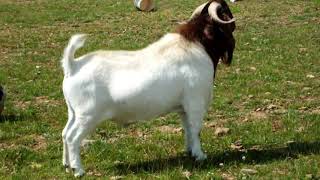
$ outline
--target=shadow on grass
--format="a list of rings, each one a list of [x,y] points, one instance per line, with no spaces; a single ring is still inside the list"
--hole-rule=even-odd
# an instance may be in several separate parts
[[[150,161],[142,162],[134,164],[125,163],[116,165],[115,169],[116,168],[119,174],[123,174],[145,172],[158,172],[163,170],[167,170],[176,167],[183,167],[190,170],[204,170],[209,169],[215,167],[219,167],[219,164],[222,163],[226,166],[237,163],[248,164],[256,164],[272,162],[272,161],[286,159],[292,159],[297,158],[298,155],[316,154],[320,154],[320,141],[315,142],[297,142],[291,143],[284,147],[268,147],[260,150],[256,149],[247,150],[246,152],[228,150],[222,153],[214,154],[208,154],[208,159],[200,163],[195,161],[191,158],[183,154],[175,157],[171,157],[162,159],[157,159]],[[243,160],[242,156],[246,156],[245,160]]]
[[[23,121],[24,120],[32,117],[33,118],[35,117],[31,115],[23,115],[25,114],[19,115],[15,115],[11,114],[13,115],[0,115],[0,123],[9,122]]]

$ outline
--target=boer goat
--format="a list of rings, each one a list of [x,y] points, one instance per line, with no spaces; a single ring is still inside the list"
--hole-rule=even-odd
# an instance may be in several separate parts
[[[202,125],[202,120],[205,115],[211,100],[212,86],[217,65],[220,58],[224,64],[230,64],[235,46],[235,40],[232,34],[235,28],[235,21],[227,4],[224,0],[212,0],[198,7],[187,22],[179,25],[174,33],[169,33],[156,42],[143,49],[135,51],[96,51],[74,59],[74,54],[77,49],[83,46],[85,39],[85,35],[74,35],[65,49],[62,62],[64,72],[63,91],[68,109],[68,121],[62,133],[63,141],[63,164],[68,172],[72,168],[76,177],[82,176],[84,172],[80,160],[80,143],[98,124],[105,120],[112,120],[120,124],[128,124],[143,120],[147,120],[171,112],[178,112],[181,116],[185,136],[186,150],[197,160],[202,160],[206,158],[206,154],[202,151],[199,136]]]

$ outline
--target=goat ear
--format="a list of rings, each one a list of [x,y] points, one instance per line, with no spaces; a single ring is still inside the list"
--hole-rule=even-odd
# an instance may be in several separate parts
[[[222,57],[222,62],[227,65],[230,65],[233,57],[233,54],[234,48],[231,48],[227,49],[227,50],[224,54],[223,59]]]
[[[233,53],[235,48],[235,40],[232,36],[232,38],[228,39],[227,43],[227,47],[226,51],[222,60],[224,64],[230,65],[233,57]]]

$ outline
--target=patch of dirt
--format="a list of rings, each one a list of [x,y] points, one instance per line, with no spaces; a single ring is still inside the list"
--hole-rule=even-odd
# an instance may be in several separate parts
[[[187,179],[191,179],[190,178],[192,175],[193,174],[189,171],[187,170],[183,172],[182,171],[182,176]]]
[[[242,152],[245,151],[245,150],[241,142],[239,141],[236,142],[231,144],[230,147],[232,150],[238,151]]]
[[[319,115],[320,113],[320,107],[316,107],[314,108],[302,106],[302,108],[301,106],[298,110],[300,113],[311,114]]]
[[[254,169],[252,169],[244,168],[240,170],[241,173],[245,175],[254,175],[258,173],[258,171]]]
[[[124,176],[114,176],[110,177],[110,180],[117,180],[124,179]]]
[[[118,134],[114,137],[112,137],[107,139],[107,143],[110,143],[111,144],[116,142],[120,140],[126,136],[122,134]]]
[[[295,130],[296,132],[301,133],[306,129],[304,128],[306,127],[302,126],[300,127]]]
[[[81,147],[87,148],[89,146],[96,142],[98,140],[87,139],[83,139],[81,143]]]
[[[213,122],[206,122],[205,121],[204,126],[207,127],[211,128],[219,126],[217,125],[219,124],[215,121]]]
[[[36,97],[35,100],[35,104],[38,105],[54,106],[58,106],[63,104],[62,101],[58,100],[55,100],[51,99],[47,96],[38,96],[40,97]]]
[[[177,134],[182,132],[182,128],[180,127],[174,127],[166,125],[162,126],[155,128],[159,131],[163,133],[168,133]]]
[[[285,170],[284,170],[277,169],[272,172],[279,175],[286,175],[288,172]]]
[[[23,110],[29,109],[27,108],[31,105],[31,101],[14,101],[13,103],[15,107],[15,108]]]
[[[32,162],[29,166],[33,169],[40,169],[42,166],[42,164],[36,162]]]
[[[37,151],[39,150],[43,150],[47,148],[47,140],[41,135],[31,135],[34,141],[34,142],[31,146],[32,149]]]
[[[281,121],[277,120],[276,120],[272,122],[272,131],[275,132],[280,131],[283,127],[283,123]]]
[[[150,136],[146,133],[148,132],[143,132],[139,130],[132,129],[132,131],[131,129],[129,133],[128,131],[128,136],[139,138],[143,140],[145,140]]]
[[[266,119],[268,116],[266,112],[260,111],[253,111],[255,112],[251,112],[249,115],[249,118],[252,119],[258,119],[258,120],[262,119]]]
[[[287,113],[287,109],[279,105],[271,104],[269,104],[264,107],[258,108],[251,112],[246,116],[244,121],[255,120],[267,119],[268,118],[270,114],[283,114]]]
[[[250,146],[249,150],[254,151],[261,151],[262,149],[263,148],[259,145],[255,145],[251,147]]]
[[[14,144],[4,143],[0,143],[0,149],[13,149],[15,145]]]
[[[230,129],[228,128],[221,127],[217,127],[214,133],[216,136],[222,136],[226,135],[230,133]]]
[[[320,115],[320,107],[318,107],[318,109],[311,110],[311,113],[314,114]]]
[[[97,171],[98,170],[92,169],[94,170],[87,170],[89,171],[85,173],[89,176],[91,176],[100,177],[104,175],[102,173]]]
[[[18,138],[12,143],[0,143],[0,149],[15,149],[19,147],[20,146],[24,146],[32,149],[33,150],[37,151],[41,150],[45,150],[47,147],[47,142],[46,138],[41,135],[37,135],[34,134],[30,135],[29,135]]]
[[[313,102],[319,100],[315,97],[309,96],[300,96],[299,98],[303,101],[309,102]],[[307,89],[305,88],[302,90]],[[308,90],[304,90],[306,91]]]
[[[32,0],[5,0],[1,2],[4,2],[2,3],[15,4],[30,4],[35,2]]]
[[[13,103],[15,107],[15,108],[19,109],[24,110],[28,109],[30,106],[35,106],[37,107],[42,106],[55,107],[63,105],[63,100],[57,100],[51,99],[47,96],[38,96],[40,97],[35,97],[33,100],[29,101],[14,101]]]
[[[229,174],[225,173],[224,173],[221,175],[223,180],[234,180],[237,179],[233,176]]]

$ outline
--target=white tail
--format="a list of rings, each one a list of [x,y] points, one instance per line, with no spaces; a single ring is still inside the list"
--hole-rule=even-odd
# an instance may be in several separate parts
[[[74,60],[74,55],[77,49],[81,48],[83,46],[86,39],[86,34],[75,34],[77,35],[73,35],[69,41],[69,42],[66,48],[65,48],[62,60],[62,66],[64,71],[65,77],[71,76],[72,74],[72,67]]]

